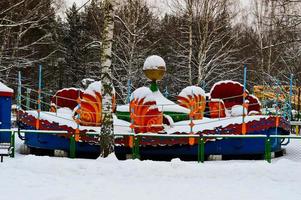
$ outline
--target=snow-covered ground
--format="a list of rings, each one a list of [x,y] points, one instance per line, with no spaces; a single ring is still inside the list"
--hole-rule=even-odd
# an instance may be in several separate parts
[[[273,159],[271,165],[264,160],[252,161],[210,161],[200,164],[193,162],[183,162],[179,160],[168,162],[140,161],[136,160],[118,161],[113,154],[107,159],[100,158],[96,160],[43,157],[30,155],[26,156],[17,154],[15,158],[4,158],[4,162],[0,164],[0,199],[29,200],[80,200],[87,199],[91,200],[98,199],[112,200],[119,199],[141,199],[145,200],[166,199],[183,199],[187,200],[198,199],[208,199],[212,200],[231,199],[247,200],[262,199],[285,199],[296,200],[301,198],[301,140],[294,142],[287,147],[287,155],[281,158]]]

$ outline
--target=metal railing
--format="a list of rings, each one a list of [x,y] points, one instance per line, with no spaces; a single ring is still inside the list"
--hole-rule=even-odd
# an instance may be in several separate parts
[[[118,134],[114,134],[114,136],[128,136],[133,138],[132,141],[133,141],[132,148],[132,158],[135,159],[139,159],[140,157],[140,150],[139,152],[140,145],[139,145],[141,136],[142,137],[149,137],[168,138],[172,139],[179,138],[193,138],[197,139],[198,150],[197,155],[197,161],[202,164],[205,160],[205,140],[208,139],[227,139],[231,138],[250,139],[260,139],[260,138],[265,140],[264,155],[264,159],[269,163],[271,163],[272,158],[272,154],[271,139],[275,138],[284,139],[297,139],[301,140],[301,136],[287,135],[183,135],[174,135],[152,134],[142,134],[124,133],[120,133]]]
[[[9,133],[10,133],[10,144],[9,151],[10,151],[9,153],[10,157],[15,157],[15,131],[11,129],[0,129],[0,134]]]
[[[197,150],[197,159],[198,163],[203,163],[205,160],[205,141],[208,139],[230,139],[234,138],[245,139],[265,139],[264,148],[264,159],[270,164],[272,160],[272,153],[271,140],[276,138],[281,139],[292,139],[301,140],[301,136],[293,135],[227,135],[223,134],[219,135],[208,135],[186,134],[175,134],[177,135],[169,134],[155,134],[145,133],[141,134],[127,133],[115,133],[114,136],[118,137],[122,137],[127,136],[132,137],[132,159],[140,159],[140,141],[142,137],[148,137],[169,139],[192,138],[196,139],[198,147]],[[15,156],[15,133],[31,133],[40,134],[63,135],[69,133],[66,131],[56,131],[34,130],[19,130],[5,129],[1,129],[0,134],[10,132],[11,141],[10,139],[11,152],[10,156],[13,157]],[[75,133],[72,133],[69,139],[70,143],[69,148],[69,158],[76,158],[76,148]],[[87,135],[92,136],[98,136],[101,134],[97,132],[86,132]]]

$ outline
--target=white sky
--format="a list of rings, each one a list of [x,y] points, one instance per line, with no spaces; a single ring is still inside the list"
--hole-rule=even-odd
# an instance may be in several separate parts
[[[168,0],[144,0],[155,9],[155,12],[161,13],[168,12],[168,8],[166,2],[170,1]],[[60,0],[63,1],[63,6],[60,10],[59,12],[63,14],[66,9],[66,8],[71,7],[74,2],[78,5],[76,6],[79,7],[86,3],[89,0]],[[240,3],[240,7],[245,10],[245,13],[247,13],[251,10],[249,8],[252,1],[253,0],[232,0],[235,1],[239,1]]]

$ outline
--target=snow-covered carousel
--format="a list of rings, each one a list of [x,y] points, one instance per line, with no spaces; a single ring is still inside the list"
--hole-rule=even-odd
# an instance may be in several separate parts
[[[264,154],[265,148],[265,139],[259,137],[251,138],[228,138],[224,135],[274,135],[289,134],[289,124],[287,120],[279,116],[261,115],[261,105],[258,99],[248,91],[244,85],[234,81],[221,81],[214,84],[208,93],[198,86],[189,86],[183,89],[177,96],[177,102],[170,101],[161,93],[157,84],[163,77],[166,71],[166,64],[160,56],[151,56],[146,59],[142,70],[150,81],[150,86],[137,88],[131,95],[129,104],[115,106],[117,100],[113,97],[114,139],[114,150],[118,159],[125,159],[133,155],[133,148],[139,148],[139,158],[144,159],[161,159],[168,160],[174,158],[180,158],[185,160],[196,159],[199,151],[198,138],[204,138],[204,151],[206,156],[213,155],[231,156],[260,155]],[[99,155],[100,150],[99,139],[103,118],[102,107],[102,85],[99,80],[88,85],[86,89],[68,88],[57,91],[51,98],[50,111],[41,111],[40,107],[34,110],[20,102],[18,117],[19,128],[25,133],[23,137],[26,151],[41,149],[62,153],[66,155],[70,154],[70,138],[74,138],[74,143],[77,155]],[[271,152],[281,152],[281,140],[277,138],[271,138]],[[224,137],[205,138],[205,135],[220,135]],[[62,134],[51,134],[52,132],[62,131]],[[139,136],[139,140],[135,140],[135,135]],[[37,94],[41,94],[41,90],[37,90]],[[39,133],[33,131],[39,129]],[[49,130],[50,134],[44,134]],[[39,99],[37,103],[42,103]],[[191,137],[184,137],[186,135]]]

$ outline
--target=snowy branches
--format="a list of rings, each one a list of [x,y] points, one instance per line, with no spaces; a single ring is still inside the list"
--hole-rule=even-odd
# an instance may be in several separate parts
[[[39,1],[31,0],[21,0],[15,1],[10,0],[0,2],[0,70],[8,76],[11,70],[18,68],[25,68],[42,59],[48,56],[47,52],[42,53],[41,51],[45,45],[51,44],[51,34],[46,29],[49,27],[50,19],[54,12],[51,6],[51,0],[43,0]]]

